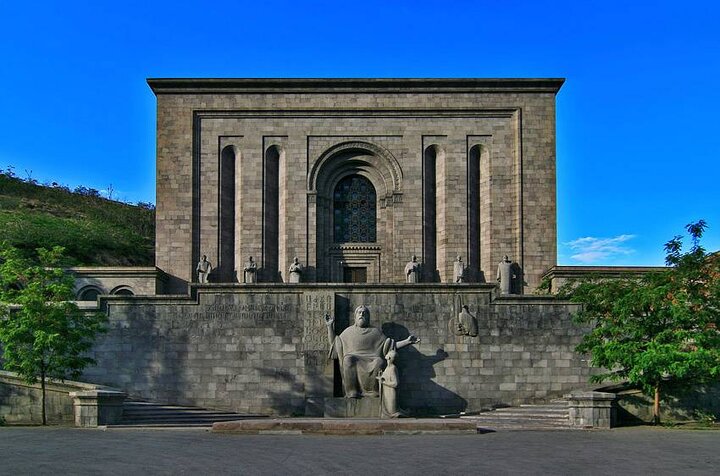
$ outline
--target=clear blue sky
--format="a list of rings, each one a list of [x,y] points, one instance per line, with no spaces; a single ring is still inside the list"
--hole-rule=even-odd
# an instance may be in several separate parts
[[[188,2],[20,1],[0,0],[0,167],[14,166],[18,175],[105,190],[112,184],[115,196],[131,201],[154,201],[155,99],[144,78],[151,77],[567,77],[559,96],[557,137],[559,264],[662,265],[662,245],[690,222],[703,217],[710,225],[705,244],[708,249],[720,249],[720,116],[720,7],[718,2],[541,1],[264,1]]]

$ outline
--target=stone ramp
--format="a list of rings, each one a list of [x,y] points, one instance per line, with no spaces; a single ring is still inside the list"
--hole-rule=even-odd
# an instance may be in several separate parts
[[[211,410],[195,407],[167,405],[144,401],[130,400],[123,404],[123,418],[118,424],[108,425],[108,428],[129,428],[146,427],[161,428],[184,427],[212,427],[213,423],[225,421],[235,421],[248,418],[259,419],[264,418],[264,415],[252,414],[241,414],[225,411]]]
[[[300,435],[312,434],[327,435],[392,435],[415,434],[478,434],[477,426],[474,422],[457,419],[430,418],[424,419],[409,418],[405,419],[371,419],[313,418],[293,418],[291,419],[248,419],[239,421],[223,422],[214,423],[211,430],[215,433],[248,434],[257,435],[293,434]]]
[[[528,405],[521,405],[517,407],[500,408],[474,415],[462,416],[462,420],[475,422],[480,430],[567,430],[572,429],[570,424],[568,403],[564,400],[558,400],[548,404]]]

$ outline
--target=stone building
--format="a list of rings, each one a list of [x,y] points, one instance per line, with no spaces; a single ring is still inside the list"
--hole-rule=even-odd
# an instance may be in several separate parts
[[[556,267],[555,98],[563,79],[149,79],[157,100],[157,185],[156,268],[133,271],[77,269],[78,291],[107,312],[110,325],[91,353],[98,364],[85,370],[84,380],[118,388],[137,398],[270,415],[332,415],[344,390],[338,364],[328,360],[330,329],[338,335],[353,324],[353,314],[360,305],[369,308],[371,324],[396,342],[416,335],[421,341],[398,352],[400,406],[415,415],[444,414],[554,399],[583,386],[594,369],[574,350],[585,330],[572,323],[573,304],[533,293],[546,272]],[[511,257],[515,293],[505,296],[496,285],[496,274],[505,254]],[[296,256],[303,267],[300,282],[290,283],[289,269]],[[207,282],[198,282],[198,261],[205,255],[204,269],[210,270]],[[409,280],[405,274],[413,255],[422,266]],[[252,256],[258,273],[244,272]]]
[[[465,258],[467,282],[494,282],[497,264],[506,253],[517,266],[524,285],[518,292],[534,291],[543,273],[556,264],[555,113],[555,98],[563,79],[149,79],[148,83],[157,97],[157,213],[156,266],[169,276],[165,288],[168,293],[186,292],[188,283],[196,280],[195,265],[206,254],[214,267],[210,283],[243,282],[243,267],[250,255],[256,259],[260,283],[288,282],[287,267],[296,255],[305,266],[303,282],[341,282],[396,283],[405,281],[403,270],[412,255],[419,256],[424,282],[453,282],[453,262],[459,254]]]

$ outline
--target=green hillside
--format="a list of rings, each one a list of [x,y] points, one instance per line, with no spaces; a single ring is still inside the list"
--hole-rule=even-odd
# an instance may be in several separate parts
[[[73,191],[56,183],[46,186],[18,178],[9,170],[0,171],[0,241],[6,241],[18,248],[29,253],[39,247],[64,246],[69,261],[66,265],[82,265],[125,266],[130,265],[147,266],[154,264],[154,230],[155,210],[151,204],[132,205],[102,198],[97,190],[79,187]]]

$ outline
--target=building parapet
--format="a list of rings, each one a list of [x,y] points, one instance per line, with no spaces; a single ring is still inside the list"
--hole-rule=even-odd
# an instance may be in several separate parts
[[[550,288],[549,291],[554,294],[567,282],[571,280],[579,280],[588,278],[611,279],[638,277],[647,273],[663,271],[669,268],[661,266],[552,266],[542,277],[543,281],[549,283]]]

